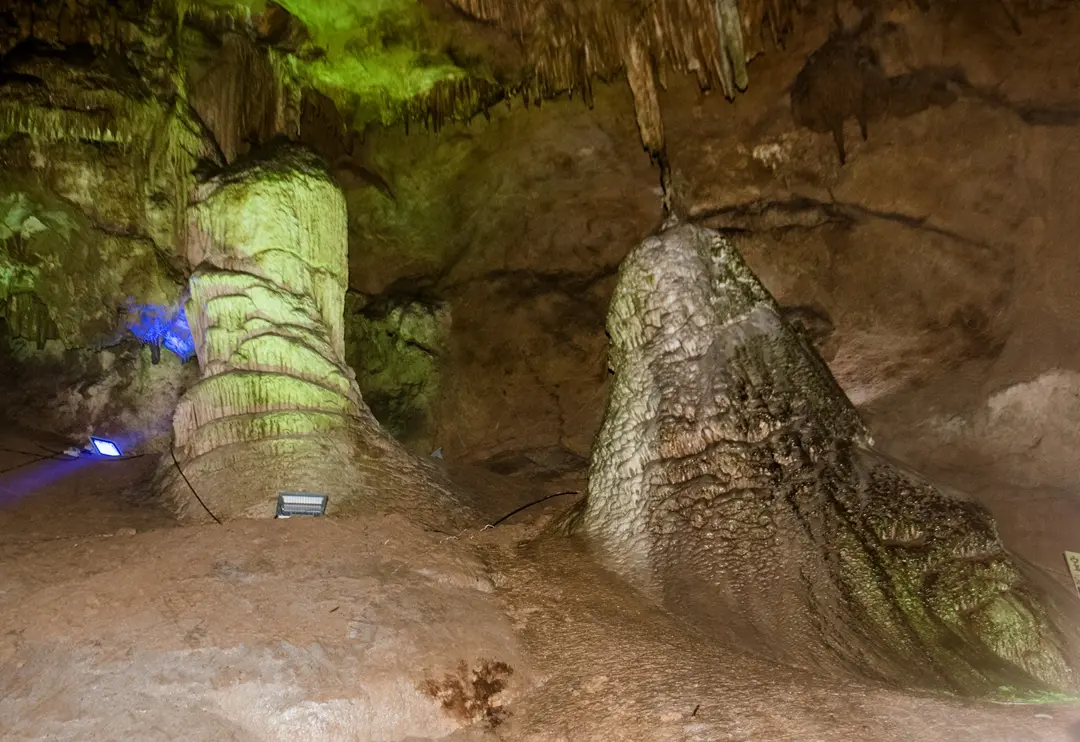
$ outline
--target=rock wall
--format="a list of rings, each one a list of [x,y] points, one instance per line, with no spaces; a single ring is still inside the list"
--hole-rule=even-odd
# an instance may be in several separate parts
[[[0,14],[0,166],[5,174],[0,181],[0,348],[6,383],[0,394],[6,415],[22,424],[65,435],[83,444],[88,431],[117,437],[128,451],[159,447],[187,373],[174,356],[159,365],[158,353],[141,353],[141,339],[127,332],[128,307],[178,308],[185,269],[177,248],[194,165],[213,150],[189,112],[176,97],[176,58],[169,52],[172,28],[137,2],[105,3],[87,2],[25,4]]]
[[[576,99],[545,102],[542,108],[495,107],[488,122],[480,116],[469,125],[447,126],[438,134],[401,128],[368,132],[362,144],[334,170],[345,191],[350,217],[350,287],[374,298],[416,294],[445,304],[453,319],[446,347],[439,399],[433,408],[433,447],[442,447],[448,460],[490,463],[505,471],[580,470],[589,451],[603,405],[607,379],[603,322],[617,264],[626,251],[659,224],[661,203],[656,174],[640,146],[631,99],[625,87],[596,86],[592,110]],[[383,176],[389,190],[376,187],[353,171],[362,170]]]
[[[346,297],[345,360],[357,375],[357,383],[365,401],[378,421],[398,440],[420,455],[430,455],[435,449],[435,412],[441,390],[442,376],[445,370],[447,346],[451,329],[451,317],[448,305],[416,299],[388,299],[372,302],[366,297],[355,292]]]
[[[700,92],[694,81],[671,75],[659,95],[677,203],[688,219],[728,233],[779,302],[819,325],[818,344],[843,388],[864,411],[882,442],[923,413],[972,415],[991,393],[1058,367],[1076,369],[1080,359],[1071,328],[1079,314],[1066,276],[1075,274],[1072,172],[1077,168],[1075,73],[1080,57],[1062,40],[1080,25],[1075,6],[1017,10],[1020,36],[1004,13],[975,3],[912,4],[876,3],[877,17],[864,26],[862,11],[842,5],[846,40],[872,54],[874,73],[887,83],[882,100],[868,111],[866,141],[848,100],[861,79],[844,67],[816,117],[842,121],[848,161],[841,166],[832,132],[799,124],[790,96],[797,78],[822,76],[807,59],[827,44],[836,24],[829,9],[800,15],[786,49],[760,55],[750,65],[751,85],[733,101]],[[370,131],[349,164],[382,175],[394,197],[341,169],[350,209],[352,287],[374,295],[418,286],[450,304],[454,319],[436,440],[454,458],[496,462],[556,447],[584,456],[598,427],[607,382],[601,326],[618,260],[660,222],[657,174],[638,144],[632,99],[627,87],[595,85],[592,111],[575,99],[546,102],[541,109],[494,109],[490,120],[446,128],[438,135],[398,130]],[[905,421],[892,422],[896,405],[912,411]]]

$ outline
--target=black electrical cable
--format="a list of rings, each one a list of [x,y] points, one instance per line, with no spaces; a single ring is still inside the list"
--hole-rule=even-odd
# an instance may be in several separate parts
[[[55,456],[61,455],[62,453],[49,448],[35,441],[34,440],[33,445]]]
[[[53,451],[39,444],[35,443],[41,449],[48,452],[48,456],[40,454],[0,447],[0,451],[34,457],[29,460],[4,469],[0,470],[1,475],[44,461],[51,460],[72,461],[79,457],[62,452]],[[123,461],[141,458],[151,454],[144,453],[132,455],[115,457],[99,456],[102,461]]]
[[[49,455],[32,454],[27,450],[17,450],[13,448],[0,447],[1,452],[33,457],[28,461],[16,463],[14,467],[9,467],[5,469],[0,469],[0,474],[4,474],[28,467],[33,463],[55,459],[59,461],[72,461],[80,457],[67,455],[63,451],[53,450],[38,443],[34,443],[37,447],[49,452]],[[150,454],[136,454],[132,456],[103,456],[99,458],[105,461],[129,461],[142,458]]]
[[[147,453],[116,456],[110,456],[100,455],[102,459],[110,461],[120,461],[136,459],[151,455]],[[78,457],[71,456],[65,452],[61,452],[55,451],[39,443],[33,443],[43,450],[48,452],[53,455],[45,458],[50,458],[54,457],[58,458],[73,459]],[[29,455],[37,455],[35,454],[26,454]]]
[[[74,460],[74,458],[63,452],[54,452],[42,445],[35,443],[39,447],[51,453],[47,455],[38,455],[27,452],[1,448],[0,450],[35,457],[30,460],[0,471],[0,475],[34,464],[51,459],[59,459]],[[179,474],[196,499],[203,508],[217,524],[221,525],[222,521],[213,513],[199,495],[183,471],[175,455],[175,450],[170,446],[170,454]],[[101,457],[108,461],[128,460],[140,458],[149,455],[144,453],[129,456],[111,457]]]
[[[52,455],[46,456],[40,456],[40,455],[35,458],[7,468],[0,471],[0,475],[8,473],[25,467],[34,464],[47,460],[53,459],[58,457]]]
[[[0,448],[3,451],[37,457],[30,460],[6,469],[0,470],[1,475],[41,461],[60,458],[73,459],[65,453],[52,451],[41,444],[34,444],[51,454],[42,456],[19,450]],[[580,494],[577,490],[569,490],[550,494],[519,507],[489,524],[489,527],[497,526],[519,513],[545,501],[560,496]],[[222,525],[222,521],[213,513],[200,496],[185,474],[175,454],[175,449],[170,446],[170,455],[179,474],[193,495],[205,511],[217,524]],[[129,456],[113,457],[101,457],[110,461],[137,459],[149,455],[144,453]]]
[[[217,524],[222,525],[222,521],[212,512],[199,495],[188,479],[175,455],[175,449],[170,445],[170,454],[178,472],[196,499],[203,508]]]
[[[30,452],[7,447],[0,447],[0,452],[13,453],[27,456],[38,457],[43,455],[39,452]],[[52,455],[57,455],[57,452],[51,451],[42,446],[38,446]]]
[[[539,499],[526,504],[514,510],[495,521],[489,524],[489,527],[494,527],[499,525],[514,515],[545,501],[559,496],[580,494],[580,491],[565,491],[547,495]]]

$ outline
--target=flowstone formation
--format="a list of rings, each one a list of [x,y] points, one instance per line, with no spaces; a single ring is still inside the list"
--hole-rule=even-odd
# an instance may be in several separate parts
[[[221,518],[272,516],[279,491],[304,491],[328,494],[330,514],[362,510],[403,512],[424,524],[459,523],[467,515],[433,466],[409,455],[380,427],[362,399],[353,373],[344,360],[344,302],[348,279],[345,198],[320,161],[310,151],[280,145],[209,180],[200,190],[201,201],[193,210],[187,257],[195,267],[186,308],[202,379],[185,393],[174,415],[176,467],[167,455],[163,464],[161,487],[183,518]]]
[[[346,315],[345,338],[345,359],[356,372],[358,385],[368,406],[386,430],[411,450],[426,454],[436,448],[434,439],[435,425],[434,412],[440,389],[440,378],[450,331],[451,316],[448,305],[417,300],[385,298],[373,300],[351,292],[346,298]]]
[[[1075,692],[1076,637],[1066,632],[1051,600],[1037,589],[1002,546],[991,516],[975,503],[948,495],[875,453],[859,417],[805,336],[783,321],[778,305],[729,244],[713,231],[675,225],[637,247],[623,262],[608,318],[614,383],[606,416],[594,450],[587,502],[570,524],[592,539],[609,565],[681,615],[734,644],[790,664],[829,670],[853,670],[877,680],[992,698],[1044,699]]]

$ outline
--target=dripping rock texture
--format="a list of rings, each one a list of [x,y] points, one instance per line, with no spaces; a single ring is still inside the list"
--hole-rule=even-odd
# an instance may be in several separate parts
[[[306,150],[285,145],[246,162],[203,185],[202,201],[194,210],[188,256],[195,268],[187,308],[202,378],[183,397],[173,418],[178,467],[165,457],[162,483],[168,498],[183,516],[199,518],[207,515],[190,491],[194,489],[217,517],[272,517],[278,492],[285,490],[328,493],[332,512],[399,510],[428,523],[453,521],[463,513],[433,467],[407,454],[377,423],[359,393],[354,374],[345,362],[344,309],[347,275],[345,200],[320,161]]]
[[[610,79],[625,69],[634,97],[642,145],[655,156],[664,150],[664,135],[656,87],[665,87],[669,72],[694,75],[703,90],[719,89],[729,99],[748,85],[747,62],[769,45],[780,43],[801,3],[791,0],[662,0],[642,6],[636,3],[585,3],[563,0],[450,0],[455,6],[472,18],[493,24],[521,39],[532,68],[531,79],[525,82],[523,96],[537,101],[564,91],[579,92],[591,106],[593,79]]]
[[[605,419],[594,450],[587,501],[576,525],[596,543],[609,563],[647,592],[731,642],[788,663],[813,668],[854,669],[875,679],[987,697],[1032,697],[1075,689],[1073,641],[1059,630],[1053,602],[1036,590],[1002,546],[990,515],[972,502],[950,496],[876,455],[857,414],[805,336],[783,321],[777,304],[731,246],[716,233],[691,226],[675,226],[637,246],[623,263],[608,318],[614,385]]]

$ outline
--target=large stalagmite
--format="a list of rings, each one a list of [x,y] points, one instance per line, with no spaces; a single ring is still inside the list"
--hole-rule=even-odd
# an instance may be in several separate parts
[[[1043,697],[1046,692],[1075,692],[1075,634],[1000,543],[992,517],[975,503],[948,495],[876,454],[858,415],[806,338],[782,320],[777,304],[731,246],[716,233],[690,226],[675,226],[641,244],[624,260],[608,317],[614,385],[605,419],[594,450],[587,502],[570,523],[597,545],[608,564],[669,607],[739,646],[795,665],[850,670],[892,682],[998,698]]]
[[[348,273],[345,201],[319,159],[303,149],[283,145],[240,164],[204,184],[192,214],[187,256],[194,267],[187,308],[202,379],[185,393],[174,415],[176,466],[167,455],[160,484],[182,517],[207,518],[206,508],[218,518],[272,516],[279,491],[309,491],[330,495],[330,513],[361,509],[404,512],[428,524],[459,521],[465,514],[433,466],[409,455],[381,429],[360,396],[354,374],[344,361],[343,312]]]

